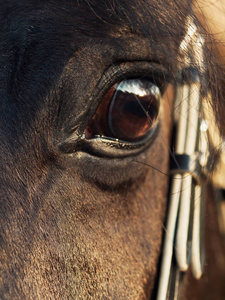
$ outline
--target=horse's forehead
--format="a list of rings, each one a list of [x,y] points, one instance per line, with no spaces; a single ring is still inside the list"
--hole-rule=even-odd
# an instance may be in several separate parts
[[[160,31],[162,35],[166,34],[168,39],[170,35],[175,34],[178,40],[183,26],[173,28],[174,22],[179,22],[185,17],[186,11],[186,1],[181,1],[179,5],[179,10],[174,10],[174,4],[166,0],[159,3],[155,0],[151,1],[138,1],[132,2],[129,0],[123,1],[119,1],[113,5],[110,1],[95,1],[91,2],[87,1],[70,1],[63,3],[63,10],[61,1],[46,1],[44,5],[41,1],[35,3],[24,0],[20,2],[11,1],[8,3],[1,3],[1,8],[3,15],[7,14],[7,18],[11,29],[15,31],[15,36],[23,33],[24,41],[28,35],[37,35],[48,38],[45,34],[49,33],[54,34],[54,38],[60,38],[65,40],[73,35],[78,38],[80,33],[82,37],[99,37],[104,38],[110,35],[117,36],[132,32],[133,33],[137,32],[140,34],[156,36]]]
[[[36,112],[45,105],[50,92],[59,84],[64,85],[70,85],[72,97],[77,99],[89,91],[84,86],[88,86],[90,93],[95,84],[101,77],[103,71],[116,61],[142,60],[159,61],[166,66],[171,58],[176,56],[178,48],[179,41],[174,42],[172,21],[176,20],[176,15],[168,12],[173,10],[173,6],[166,2],[162,8],[162,12],[159,4],[153,1],[147,2],[138,1],[132,9],[128,2],[121,2],[119,6],[113,7],[109,4],[98,1],[94,4],[83,2],[69,1],[63,5],[62,11],[60,1],[33,4],[28,1],[23,1],[19,3],[12,3],[10,12],[7,17],[10,24],[4,32],[4,38],[5,64],[8,56],[8,65],[1,74],[5,83],[5,89],[8,89],[7,79],[12,81],[12,88],[17,96],[8,98],[3,107],[10,107],[10,113],[20,110],[22,114],[26,114],[26,120],[29,124],[33,122]],[[183,33],[180,25],[181,32],[176,31],[176,39],[181,39]],[[10,8],[5,5],[5,14]],[[15,104],[16,98],[19,105]],[[50,108],[54,108],[55,102]],[[80,110],[84,108],[78,105]],[[168,43],[165,43],[165,36]]]

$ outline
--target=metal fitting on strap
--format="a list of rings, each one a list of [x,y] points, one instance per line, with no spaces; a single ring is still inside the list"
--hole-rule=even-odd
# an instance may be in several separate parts
[[[199,154],[197,153],[193,155],[183,154],[175,154],[171,157],[170,164],[170,174],[173,175],[179,174],[183,175],[184,174],[190,174],[199,186],[201,184],[202,168],[201,163],[200,165]]]

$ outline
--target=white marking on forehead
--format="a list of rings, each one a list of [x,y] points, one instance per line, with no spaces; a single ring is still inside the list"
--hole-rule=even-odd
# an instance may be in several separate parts
[[[183,40],[180,45],[181,52],[182,51],[186,51],[190,44],[195,34],[197,29],[194,23],[190,20],[188,20],[188,30]]]
[[[198,66],[200,72],[204,73],[205,71],[205,67],[203,51],[204,43],[205,43],[204,38],[198,31],[196,26],[192,18],[188,16],[187,23],[187,32],[185,36],[180,45],[180,53],[185,55],[183,56],[182,57],[183,62],[180,64],[184,67],[188,67],[193,63]]]

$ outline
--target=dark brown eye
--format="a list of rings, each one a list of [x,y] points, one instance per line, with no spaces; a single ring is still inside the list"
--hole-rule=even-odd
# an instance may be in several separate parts
[[[112,86],[105,95],[94,116],[88,125],[85,131],[85,137],[89,139],[98,136],[108,137],[130,142],[138,142],[148,136],[156,124],[157,117],[158,117],[160,101],[160,91],[157,86],[147,79],[131,79],[129,80],[125,80]]]

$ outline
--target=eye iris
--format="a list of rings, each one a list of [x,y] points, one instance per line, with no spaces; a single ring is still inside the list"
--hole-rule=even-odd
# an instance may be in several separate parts
[[[118,138],[127,141],[136,141],[142,138],[149,133],[154,126],[157,116],[158,116],[160,92],[157,86],[153,85],[152,83],[147,80],[126,80],[117,85],[114,95],[109,108],[108,119],[109,128],[113,135]]]
[[[160,98],[160,92],[159,88],[147,79],[132,79],[128,80],[125,80],[111,87],[104,97],[96,112],[96,113],[88,125],[85,131],[85,138],[92,138],[97,135],[109,137],[131,142],[139,141],[149,134],[155,125],[159,110]]]

